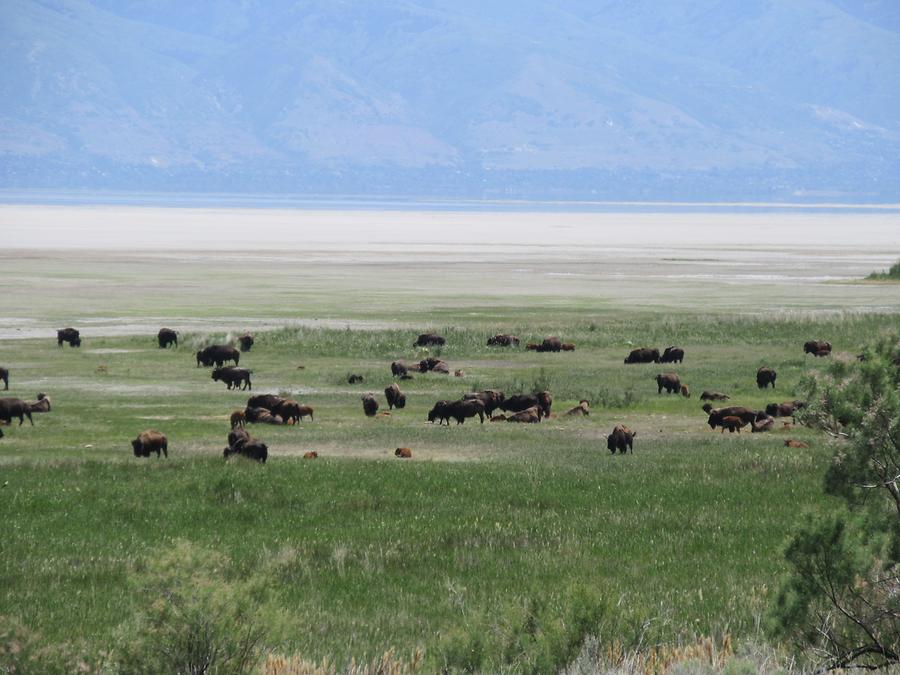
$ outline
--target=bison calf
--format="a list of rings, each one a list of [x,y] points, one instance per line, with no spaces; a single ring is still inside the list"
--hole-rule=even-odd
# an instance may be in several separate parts
[[[721,419],[720,424],[722,428],[722,433],[724,433],[726,429],[731,433],[736,431],[740,433],[741,428],[747,425],[748,421],[738,416],[726,416]]]
[[[412,453],[410,448],[400,447],[395,449],[395,456],[402,459],[405,458],[412,458]]]

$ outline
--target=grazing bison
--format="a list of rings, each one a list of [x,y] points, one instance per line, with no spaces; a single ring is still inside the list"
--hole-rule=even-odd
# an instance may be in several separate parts
[[[245,333],[245,334],[237,338],[239,346],[241,352],[249,352],[252,348],[255,341],[253,336],[249,333]]]
[[[701,400],[728,400],[731,398],[725,394],[720,392],[704,390],[700,397]]]
[[[391,410],[395,407],[399,409],[405,408],[406,402],[406,397],[400,390],[399,386],[396,384],[390,384],[384,391],[390,410]]]
[[[177,332],[171,329],[165,327],[160,329],[157,336],[159,348],[164,349],[170,346],[178,347],[178,343]]]
[[[203,365],[208,367],[214,365],[218,367],[222,367],[226,361],[233,361],[235,366],[239,366],[240,352],[231,346],[225,345],[210,345],[201,350],[196,353],[197,366]]]
[[[500,405],[505,399],[505,394],[497,390],[489,389],[479,392],[471,392],[464,395],[463,399],[476,399],[481,401],[484,405],[486,415],[490,416]]]
[[[347,378],[348,384],[355,384],[364,382],[364,376],[357,374],[349,374]]]
[[[318,458],[318,454],[317,451],[309,451],[305,453],[304,452],[303,458],[306,459],[314,459]]]
[[[740,429],[753,421],[749,422],[738,416],[726,416],[721,419],[720,424],[722,428],[722,433],[724,433],[726,429],[732,434],[735,430],[740,434]]]
[[[735,406],[718,409],[712,409],[709,404],[705,404],[703,408],[708,414],[708,424],[712,430],[723,425],[723,421],[725,417],[733,416],[739,418],[748,424],[756,420],[757,412],[748,408],[739,406]]]
[[[57,331],[57,338],[58,346],[61,347],[65,341],[67,343],[72,347],[81,347],[81,340],[79,331],[73,328],[69,327]]]
[[[244,368],[240,368],[229,366],[224,367],[216,367],[212,372],[211,379],[215,381],[221,381],[226,383],[229,390],[233,388],[248,389],[252,390],[252,384],[250,378],[252,371]]]
[[[413,344],[414,347],[443,346],[446,342],[445,338],[439,335],[432,333],[427,333],[423,334],[420,334],[417,339]]]
[[[576,347],[574,343],[562,343],[561,347],[561,351],[571,352],[576,350]]]
[[[775,417],[793,417],[799,409],[805,407],[805,402],[797,400],[780,403],[771,403],[766,406],[765,413],[770,416]]]
[[[768,432],[775,428],[775,419],[768,415],[762,415],[764,416],[757,415],[757,419],[752,424],[751,433]]]
[[[659,350],[654,348],[639,348],[631,351],[624,361],[625,364],[642,363],[659,363],[660,359]]]
[[[562,343],[558,337],[546,337],[537,348],[536,351],[541,352],[559,352],[562,348]]]
[[[398,361],[391,362],[391,372],[394,377],[402,377],[408,375],[408,369],[407,365],[402,362]]]
[[[282,418],[286,424],[290,421],[296,424],[300,422],[302,418],[307,416],[314,421],[314,409],[309,406],[300,405],[296,400],[283,400],[274,407],[270,409],[272,413]]]
[[[450,401],[446,400],[439,400],[429,412],[426,420],[432,423],[437,419],[439,422],[439,426],[446,420],[449,427],[449,420],[450,416],[449,411]]]
[[[378,402],[373,395],[368,394],[362,398],[363,408],[364,412],[367,417],[374,417],[377,413],[379,406]]]
[[[520,340],[517,336],[506,334],[497,334],[487,340],[487,346],[500,346],[504,347],[515,346],[519,346]]]
[[[29,409],[31,413],[46,413],[51,411],[51,400],[43,393],[38,393],[36,402],[28,402]]]
[[[818,357],[828,356],[832,350],[832,344],[826,341],[812,340],[804,343],[804,354],[813,354]]]
[[[552,395],[546,391],[535,394],[523,394],[511,396],[500,403],[499,408],[505,412],[520,412],[536,405],[540,409],[542,416],[547,417],[550,415],[552,403]]]
[[[225,458],[236,454],[258,462],[264,464],[266,463],[268,456],[268,450],[267,445],[255,439],[251,439],[246,442],[240,444],[236,446],[230,446],[225,449],[223,454]]]
[[[4,383],[4,390],[8,390],[9,370],[0,366],[0,379],[2,379]]]
[[[508,416],[506,417],[506,421],[512,423],[540,423],[541,419],[541,410],[537,405],[532,407]]]
[[[769,367],[763,366],[758,369],[756,376],[756,380],[758,388],[767,388],[770,383],[774,390],[777,376],[776,371]]]
[[[679,393],[681,388],[681,383],[677,374],[673,373],[667,373],[663,374],[658,374],[655,379],[658,386],[658,394],[662,393],[664,388],[668,394]]]
[[[625,454],[630,449],[633,455],[633,440],[637,432],[632,432],[629,428],[623,425],[616,425],[612,432],[607,438],[607,446],[613,455],[618,450],[621,454]]]
[[[239,428],[244,428],[246,423],[246,418],[244,410],[236,410],[231,414],[230,419],[230,424],[232,429]]]
[[[228,447],[235,447],[239,445],[250,441],[252,436],[244,429],[232,429],[227,436]]]
[[[670,346],[671,347],[666,347],[663,353],[660,357],[660,363],[682,363],[684,356],[684,350],[678,347]]]
[[[447,407],[446,412],[457,421],[458,425],[464,423],[465,419],[478,416],[482,425],[484,421],[485,409],[484,403],[477,399],[461,399],[451,402]]]
[[[396,448],[395,452],[395,456],[402,459],[407,459],[412,457],[412,453],[410,448],[403,447],[401,448]]]
[[[809,446],[804,442],[792,439],[785,439],[783,444],[787,447],[792,448],[808,448]]]
[[[131,442],[134,456],[137,457],[149,457],[154,451],[159,459],[161,453],[166,457],[168,456],[167,449],[167,437],[163,433],[153,430],[145,430],[138,435],[138,437]]]
[[[564,413],[564,416],[589,416],[589,401],[582,399],[579,403],[579,405],[571,409]]]
[[[18,398],[0,398],[0,421],[11,425],[13,417],[18,417],[20,422],[20,427],[23,423],[26,416],[33,427],[33,422],[30,404]]]
[[[285,400],[283,397],[271,394],[262,394],[252,396],[247,400],[247,408],[264,408],[270,410],[277,408],[277,406]]]

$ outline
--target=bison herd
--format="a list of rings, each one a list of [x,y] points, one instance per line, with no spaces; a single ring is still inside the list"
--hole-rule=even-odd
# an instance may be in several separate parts
[[[478,418],[479,422],[538,423],[551,416],[553,398],[549,391],[508,395],[495,388],[465,394],[457,400],[438,400],[428,412],[425,420],[443,426],[453,420],[460,426],[468,419]],[[268,446],[250,435],[246,428],[250,424],[297,425],[305,418],[314,419],[314,409],[295,400],[271,394],[251,395],[245,407],[232,413],[224,456],[239,455],[263,463],[268,459]],[[734,405],[715,409],[709,401],[728,401],[729,395],[716,391],[704,390],[700,396],[709,428],[738,433],[749,425],[753,433],[773,430],[776,417],[794,417],[806,404],[798,400],[768,404],[762,411]],[[252,390],[251,370],[239,367],[241,353],[250,351],[254,343],[253,335],[245,334],[237,338],[241,350],[225,344],[212,344],[196,352],[196,366],[213,367],[211,379],[226,383],[228,389]],[[51,411],[50,399],[42,392],[33,403],[16,398],[0,398],[0,423],[10,424],[17,417],[21,427],[26,416],[33,426],[32,414]],[[685,350],[676,346],[668,346],[661,352],[652,346],[633,349],[624,360],[624,364],[683,363]],[[155,430],[144,430],[131,442],[134,457],[168,457],[168,440],[165,434]],[[412,365],[399,361],[390,363],[391,376],[402,380],[413,378],[409,372],[450,374],[450,367],[443,359],[429,356]],[[607,447],[612,454],[632,452],[636,432],[620,424],[607,436]],[[690,399],[690,389],[674,372],[656,374],[657,393],[677,394]],[[547,337],[540,343],[528,343],[525,349],[538,352],[575,351],[575,344],[562,342],[558,337]],[[397,383],[392,383],[383,390],[388,411],[404,410],[407,400]],[[57,330],[57,346],[81,347],[81,336],[74,327]],[[759,389],[775,388],[777,372],[764,365],[757,370],[756,382]],[[812,339],[803,345],[804,353],[823,358],[831,353],[831,343]],[[415,347],[445,347],[447,339],[434,333],[422,333],[413,343]],[[498,333],[487,340],[487,346],[516,347],[521,344],[518,336]],[[178,346],[178,332],[162,327],[157,336],[160,350]],[[380,405],[373,392],[362,396],[363,414],[368,417],[377,417]],[[565,412],[562,416],[589,416],[590,402],[583,398],[578,405]],[[411,458],[411,449],[400,447],[394,452],[398,458]],[[9,369],[0,368],[5,390],[9,389]],[[352,384],[364,381],[362,375],[350,375],[347,380]],[[310,459],[319,457],[317,452],[311,450],[303,456]],[[802,442],[785,442],[790,447],[803,447]]]

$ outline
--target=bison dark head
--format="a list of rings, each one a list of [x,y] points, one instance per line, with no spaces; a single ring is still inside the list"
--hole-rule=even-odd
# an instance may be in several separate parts
[[[616,440],[614,434],[610,434],[607,438],[607,447],[614,455],[616,451]]]
[[[211,379],[215,381],[219,381],[222,372],[220,368],[216,368],[212,371],[211,375]]]
[[[143,447],[139,437],[131,442],[132,447],[134,456],[139,457],[143,456]]]
[[[81,338],[79,337],[75,337],[71,342],[72,346],[75,347],[80,347],[81,345]]]
[[[202,350],[197,352],[196,353],[197,367],[200,367],[202,359]]]

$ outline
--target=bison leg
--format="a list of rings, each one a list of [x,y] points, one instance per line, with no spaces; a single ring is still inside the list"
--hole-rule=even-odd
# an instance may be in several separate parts
[[[484,422],[484,415],[483,413],[479,411],[478,414],[480,418],[481,424],[485,423]]]

